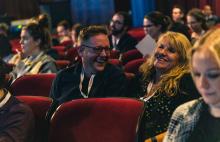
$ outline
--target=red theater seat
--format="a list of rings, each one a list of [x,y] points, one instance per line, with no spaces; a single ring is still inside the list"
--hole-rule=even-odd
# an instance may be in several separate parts
[[[134,99],[124,98],[91,98],[89,99],[81,99],[75,100],[65,103],[59,107],[53,116],[51,120],[51,124],[49,138],[49,142],[134,142],[135,140],[138,123],[143,110],[143,102]]]
[[[35,75],[25,75],[15,80],[11,85],[9,89],[12,93],[13,95],[18,96],[24,95],[27,96],[49,96],[50,89],[53,81],[56,75],[57,74],[37,74]]]
[[[127,73],[134,73],[134,74],[138,73],[140,65],[142,65],[146,59],[142,58],[138,59],[137,59],[130,61],[125,65],[124,66],[124,71]]]
[[[135,59],[143,58],[143,56],[137,49],[134,49],[130,50],[122,54],[122,56],[121,60],[124,66],[127,62],[128,62]]]
[[[35,142],[47,142],[48,140],[48,132],[49,128],[48,124],[49,124],[45,119],[45,117],[46,113],[50,106],[52,102],[52,100],[51,99],[47,97],[35,96],[16,96],[20,101],[28,105],[32,110],[34,114],[35,120]]]

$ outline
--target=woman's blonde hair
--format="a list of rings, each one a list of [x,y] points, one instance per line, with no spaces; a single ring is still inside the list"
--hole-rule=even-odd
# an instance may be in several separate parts
[[[190,42],[183,34],[174,32],[166,32],[160,36],[158,41],[157,44],[157,48],[163,40],[164,39],[168,39],[169,43],[170,46],[175,48],[179,56],[179,59],[178,64],[168,71],[161,76],[161,80],[159,82],[159,87],[157,91],[161,92],[165,92],[167,94],[171,96],[176,94],[179,88],[179,81],[182,75],[189,71],[189,67],[188,63],[187,52],[191,47],[191,43]],[[155,57],[154,53],[140,68],[140,71],[143,75],[143,79],[148,82],[154,79],[156,72],[154,65]]]
[[[193,56],[195,52],[199,52],[203,50],[207,50],[210,51],[210,52],[216,60],[219,66],[220,66],[220,35],[219,37],[220,33],[220,28],[213,28],[211,29],[198,40],[194,45],[189,55],[190,62],[190,66],[192,66],[192,56]]]

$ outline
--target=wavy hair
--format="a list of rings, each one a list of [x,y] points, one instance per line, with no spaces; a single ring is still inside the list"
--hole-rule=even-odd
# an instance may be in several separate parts
[[[191,44],[190,42],[183,34],[174,32],[166,32],[160,36],[158,41],[156,49],[160,43],[163,42],[163,39],[168,39],[169,43],[170,46],[175,48],[176,49],[179,56],[179,59],[178,64],[168,71],[164,73],[161,77],[161,79],[159,82],[159,87],[157,91],[161,93],[164,92],[169,95],[172,96],[176,94],[179,88],[179,82],[182,75],[188,72],[189,72],[189,67],[187,55],[187,51],[191,48]],[[155,52],[143,65],[142,64],[139,70],[143,75],[143,81],[149,82],[150,81],[154,79],[156,75],[156,70],[154,66],[155,56],[154,57]]]

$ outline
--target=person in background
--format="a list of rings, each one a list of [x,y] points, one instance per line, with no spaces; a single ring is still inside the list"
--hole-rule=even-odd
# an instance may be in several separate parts
[[[83,26],[79,23],[77,23],[73,25],[71,31],[71,38],[73,43],[73,47],[76,48],[77,46],[78,38],[80,31],[85,27]]]
[[[174,5],[172,11],[172,21],[173,21],[171,25],[168,30],[170,31],[182,33],[183,34],[191,41],[191,36],[189,32],[189,28],[188,27],[185,23],[184,13],[184,9],[179,5]]]
[[[205,16],[200,9],[194,8],[190,10],[187,14],[187,24],[190,29],[192,33],[191,34],[191,43],[194,44],[196,40],[197,40],[206,32],[208,28],[206,24]]]
[[[22,52],[21,50],[22,56],[18,63],[10,74],[11,80],[12,82],[16,79],[26,74],[51,73],[56,73],[57,71],[56,65],[54,59],[51,57],[45,54],[45,49],[48,49],[51,44],[48,40],[49,38],[47,37],[48,35],[46,31],[37,23],[29,23],[29,24],[23,27],[21,33],[21,38],[20,42],[22,50]]]
[[[120,11],[120,12],[115,13],[112,18],[110,22],[109,28],[110,32],[109,38],[110,44],[110,48],[114,50],[118,50],[121,53],[123,53],[133,49],[135,49],[135,45],[137,44],[137,40],[128,34],[127,32],[130,27],[131,23],[130,17],[128,13]]]
[[[1,58],[6,61],[7,61],[11,58],[12,54],[12,49],[8,36],[8,30],[9,28],[7,24],[5,23],[0,23],[0,58]]]
[[[57,28],[56,28],[59,41],[60,44],[66,41],[70,41],[71,40],[70,31],[70,25],[68,21],[64,20],[62,21],[60,21],[57,26]]]
[[[180,24],[185,24],[184,16],[184,12],[183,8],[179,5],[174,5],[172,9],[172,18],[173,22],[182,23]]]
[[[6,69],[7,71],[6,66],[4,62],[0,58],[0,142],[33,142],[34,138],[34,127],[35,129],[34,122],[34,117],[31,109],[27,106],[16,99],[9,91],[5,89],[5,85]]]
[[[220,29],[216,29],[214,28],[209,31],[196,42],[190,54],[191,62],[190,60],[191,72],[192,76],[198,90],[202,97],[198,99],[191,101],[180,106],[174,112],[169,125],[167,133],[165,137],[164,142],[196,142],[194,141],[205,142],[209,141],[212,142],[216,142],[220,141],[220,94],[220,39],[219,35],[220,33]]]
[[[166,32],[171,23],[170,17],[166,16],[160,12],[156,11],[152,11],[154,12],[151,12],[146,15],[145,16],[143,21],[143,25],[145,33],[145,34],[149,34],[155,41],[157,41],[159,37],[162,33]]]
[[[176,107],[190,100],[197,98],[199,96],[190,74],[189,69],[187,56],[187,52],[191,47],[189,40],[181,33],[170,32],[166,32],[161,35],[158,40],[154,53],[140,68],[140,74],[136,76],[136,81],[133,81],[133,87],[134,91],[131,91],[133,95],[137,98],[139,98],[145,102],[145,109],[142,118],[140,126],[139,134],[140,142],[150,140],[157,139],[166,132],[171,116]]]
[[[205,5],[203,8],[202,12],[204,13],[206,21],[207,26],[210,28],[214,26],[220,22],[220,20],[218,16],[214,15],[212,9],[210,5]]]
[[[63,70],[57,74],[56,78],[53,82],[52,89],[51,87],[50,97],[54,100],[48,113],[47,118],[49,120],[56,108],[63,103],[69,101],[76,99],[82,98],[107,97],[117,97],[125,95],[126,82],[127,80],[124,73],[120,68],[108,63],[108,59],[110,55],[110,46],[108,38],[108,34],[106,28],[101,26],[97,26],[93,25],[85,28],[80,32],[79,39],[79,47],[78,52],[83,62],[79,62],[72,66]]]

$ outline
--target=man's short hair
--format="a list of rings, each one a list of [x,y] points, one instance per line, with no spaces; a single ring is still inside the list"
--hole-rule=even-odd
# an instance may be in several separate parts
[[[79,36],[79,40],[80,42],[84,42],[88,40],[92,37],[97,35],[102,34],[108,35],[108,32],[106,27],[105,26],[101,26],[93,25],[91,26],[90,26],[83,28],[80,32]]]
[[[130,16],[127,12],[121,11],[118,12],[113,15],[119,15],[123,16],[124,22],[123,20],[124,26],[126,26],[130,27],[131,25],[131,17]]]
[[[63,26],[65,30],[66,30],[70,29],[70,25],[68,21],[64,20],[62,21],[60,21],[57,26]]]

